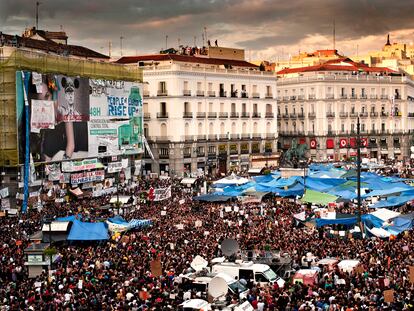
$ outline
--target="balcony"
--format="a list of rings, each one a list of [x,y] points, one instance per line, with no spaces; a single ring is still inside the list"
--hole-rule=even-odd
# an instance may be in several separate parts
[[[360,115],[361,118],[365,118],[368,117],[368,112],[361,112]]]
[[[239,118],[239,113],[235,112],[231,112],[230,114],[230,118]]]
[[[191,151],[190,153],[186,152],[184,152],[183,155],[184,158],[191,158]]]
[[[288,96],[283,96],[282,99],[284,101],[288,101],[290,97]]]
[[[162,142],[160,143],[164,142],[167,143],[171,141],[171,137],[169,136],[158,136],[157,138],[156,136],[156,141],[158,142]]]
[[[220,90],[219,95],[219,97],[227,97],[227,92],[223,90]]]
[[[316,113],[314,112],[309,112],[308,114],[308,118],[311,119],[315,119],[316,117]]]
[[[197,157],[205,157],[205,152],[201,152],[197,151]]]
[[[290,113],[290,118],[295,119],[297,118],[297,114],[295,113]]]
[[[305,99],[305,95],[298,95],[298,100],[304,100]]]
[[[184,120],[185,119],[189,119],[193,118],[193,113],[191,112],[184,112],[183,115]]]
[[[220,112],[219,114],[219,118],[224,119],[224,118],[228,118],[228,114],[229,116],[228,112]]]
[[[265,96],[266,99],[273,99],[273,94],[271,93],[266,93]]]
[[[265,118],[274,118],[274,113],[268,112],[267,113],[266,111]]]
[[[242,112],[241,114],[241,118],[246,119],[246,118],[250,118],[250,113],[246,112]]]
[[[375,112],[371,111],[370,114],[371,119],[373,117],[378,117],[378,112]]]
[[[208,91],[208,96],[211,97],[215,97],[216,95],[215,96],[215,91]]]
[[[191,90],[183,90],[183,96],[191,96]]]
[[[348,113],[346,112],[340,112],[339,114],[340,118],[347,118],[348,117]]]
[[[265,137],[267,138],[265,139],[274,139],[275,137],[275,133],[266,133]]]
[[[334,118],[335,116],[335,112],[327,112],[326,115],[326,117],[330,118]]]
[[[402,100],[401,95],[399,95],[395,94],[394,97],[395,100],[401,100],[401,98]]]
[[[217,118],[217,112],[208,112],[208,118],[210,119]]]
[[[300,113],[296,116],[300,119],[304,119],[305,118],[305,114],[304,113]]]
[[[357,99],[357,95],[353,94],[351,94],[350,99]]]
[[[260,94],[256,92],[252,92],[252,98],[260,98]]]
[[[239,134],[230,134],[230,139],[233,140],[239,140],[240,139]]]
[[[261,139],[261,134],[257,133],[253,133],[252,135],[252,139],[258,140],[256,139]]]
[[[352,118],[354,118],[358,117],[358,113],[354,112],[352,112],[348,115]]]
[[[388,117],[389,115],[389,113],[387,112],[381,112],[380,115],[382,117]]]
[[[231,93],[231,97],[233,98],[237,98],[238,96],[237,97],[237,92],[236,91],[232,91]]]
[[[253,112],[252,114],[252,118],[261,118],[261,114],[257,112]]]
[[[386,100],[388,99],[388,95],[382,94],[380,97],[381,99]]]
[[[290,96],[290,100],[295,101],[296,100],[296,96]]]
[[[169,153],[160,153],[159,155],[159,159],[169,159]]]
[[[241,135],[241,139],[245,140],[249,140],[250,138],[250,134],[244,133],[242,134]]]
[[[340,99],[346,99],[349,97],[345,94],[341,94],[340,97]]]
[[[157,119],[164,119],[168,118],[168,113],[166,112],[158,112],[157,115]]]
[[[148,90],[144,90],[143,93],[143,97],[149,97],[150,95]]]
[[[409,112],[407,115],[408,117],[413,118],[414,118],[414,112]]]
[[[308,97],[309,100],[313,100],[316,99],[316,94],[309,94]]]
[[[334,94],[327,94],[326,97],[326,99],[334,99]]]
[[[158,90],[157,92],[157,96],[168,96],[168,91],[166,90]]]
[[[370,99],[377,99],[377,95],[373,94],[371,94],[370,97]]]
[[[283,114],[280,116],[284,119],[289,119],[289,114],[287,113]]]
[[[197,135],[197,140],[200,141],[205,141],[206,139],[206,135]]]
[[[226,134],[219,134],[219,139],[222,140],[228,140],[228,135]]]
[[[196,96],[198,96],[203,97],[204,95],[204,91],[200,90],[197,90],[196,92]]]
[[[248,93],[247,92],[242,90],[241,93],[241,98],[248,98]]]
[[[209,134],[208,136],[208,140],[213,141],[213,140],[217,140],[217,135],[215,134]]]
[[[360,97],[360,99],[367,99],[367,95],[365,94],[361,94]]]
[[[206,112],[197,112],[197,118],[200,119],[207,117],[206,116]]]
[[[194,136],[192,135],[185,135],[181,138],[186,142],[190,142],[194,141]]]
[[[144,113],[144,121],[147,121],[151,119],[151,114],[149,113]]]

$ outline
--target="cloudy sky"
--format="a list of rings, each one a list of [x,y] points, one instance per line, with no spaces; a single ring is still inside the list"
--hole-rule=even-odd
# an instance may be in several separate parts
[[[62,27],[67,33],[71,44],[84,45],[106,54],[111,40],[113,54],[120,55],[120,36],[124,37],[123,42],[123,55],[154,53],[165,47],[167,35],[169,47],[176,47],[180,43],[186,45],[202,45],[204,26],[210,41],[218,40],[219,45],[244,48],[248,59],[264,59],[271,60],[284,59],[301,51],[332,48],[332,34],[334,19],[336,27],[336,46],[339,51],[347,55],[361,54],[381,48],[385,41],[387,32],[391,34],[392,41],[402,41],[412,45],[414,40],[414,0],[408,0],[168,0],[41,0],[39,12],[39,29],[58,30]],[[11,34],[21,34],[24,28],[35,25],[35,0],[0,0],[0,31]]]

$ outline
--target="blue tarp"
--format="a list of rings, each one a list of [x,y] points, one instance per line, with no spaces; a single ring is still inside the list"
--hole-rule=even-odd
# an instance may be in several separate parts
[[[208,194],[204,194],[193,198],[194,201],[198,201],[217,202],[225,202],[233,198],[231,196],[223,195]]]
[[[275,188],[277,187],[272,188],[266,187],[256,186],[256,191],[265,192],[272,192],[274,195],[282,197],[291,197],[302,196],[304,192],[304,188],[302,184],[297,182],[294,186],[287,189],[286,190],[282,188]]]
[[[363,198],[375,196],[389,196],[393,194],[400,193],[402,193],[403,196],[405,191],[410,191],[413,189],[412,187],[407,185],[401,186],[402,185],[395,186],[395,182],[391,188],[391,186],[389,183],[388,186],[386,189],[376,190],[374,190],[370,192],[363,195],[362,196]]]
[[[80,215],[69,215],[71,216],[57,218],[56,221],[64,222],[67,221],[71,222],[75,220],[82,220],[82,216]]]
[[[85,241],[108,240],[108,231],[106,223],[101,222],[95,223],[83,222],[75,219],[72,226],[71,230],[68,236],[68,240]]]
[[[258,183],[262,186],[272,188],[281,188],[293,186],[295,184],[300,180],[302,180],[302,177],[295,176],[291,176],[293,177],[285,178],[274,179],[269,182],[265,183]]]
[[[108,219],[108,222],[110,222],[115,224],[122,225],[128,228],[128,230],[138,228],[150,226],[152,223],[152,221],[151,220],[143,219],[144,220],[138,219],[132,219],[132,220],[128,222],[120,216],[118,215],[116,216]]]
[[[370,207],[375,208],[394,207],[396,207],[401,206],[414,198],[413,195],[403,195],[399,196],[391,196],[386,199],[388,200],[382,200],[377,202]]]
[[[358,220],[357,216],[353,216],[346,218],[324,219],[315,219],[316,225],[317,227],[321,227],[327,225],[338,225],[336,224],[342,225],[351,226],[356,224]],[[381,227],[383,223],[383,221],[378,218],[374,216],[369,214],[366,214],[361,216],[361,220],[364,224],[371,228],[374,227]]]
[[[325,192],[330,190],[333,187],[337,186],[346,182],[346,180],[344,179],[330,178],[307,177],[306,178],[305,182],[306,184],[306,188],[312,190],[321,192]]]
[[[414,213],[409,213],[411,214],[401,215],[393,219],[393,225],[387,228],[386,230],[392,234],[397,235],[402,232],[413,228]]]

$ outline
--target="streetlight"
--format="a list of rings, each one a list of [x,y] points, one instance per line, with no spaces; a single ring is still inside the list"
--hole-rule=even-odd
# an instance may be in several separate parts
[[[357,137],[356,141],[357,147],[357,197],[358,217],[358,222],[361,230],[361,234],[363,238],[362,224],[361,219],[361,154],[360,149],[361,145],[360,132],[360,119],[358,116],[357,121]]]

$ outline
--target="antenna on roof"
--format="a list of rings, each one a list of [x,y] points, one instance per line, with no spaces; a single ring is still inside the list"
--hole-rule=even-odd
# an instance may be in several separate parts
[[[335,18],[333,21],[333,50],[335,50],[335,34],[336,36],[335,31]]]
[[[38,1],[36,3],[36,29],[38,29],[38,25],[39,13],[38,15],[39,5],[42,3]]]
[[[122,36],[120,36],[120,53],[122,57],[123,55],[123,49],[122,51],[123,46],[122,45],[124,37]]]

